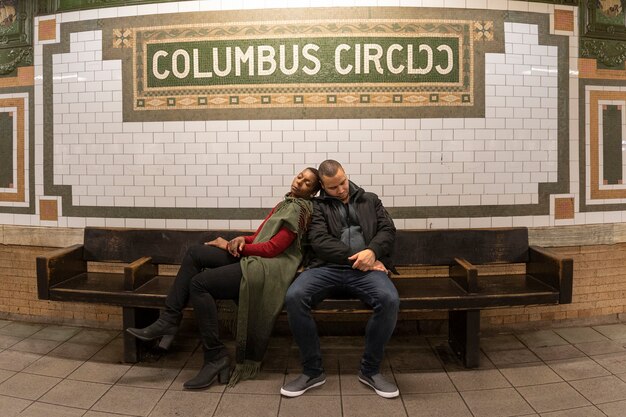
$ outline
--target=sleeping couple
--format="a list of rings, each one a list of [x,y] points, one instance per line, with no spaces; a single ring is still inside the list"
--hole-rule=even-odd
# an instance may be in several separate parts
[[[166,299],[166,307],[156,322],[142,329],[128,327],[127,332],[144,341],[161,339],[161,347],[167,347],[177,333],[183,310],[189,302],[193,307],[204,354],[204,362],[198,374],[183,385],[188,389],[203,389],[218,381],[232,386],[241,380],[254,378],[258,373],[277,316],[285,306],[291,331],[300,351],[303,372],[280,389],[282,396],[295,397],[326,382],[318,333],[311,311],[323,299],[338,292],[358,298],[371,307],[373,311],[366,328],[364,353],[361,359],[358,380],[385,398],[398,397],[399,391],[395,384],[385,379],[379,371],[385,347],[395,327],[399,306],[398,292],[387,274],[396,271],[390,260],[396,231],[393,222],[377,195],[365,191],[350,181],[341,164],[333,160],[325,160],[318,168],[306,168],[295,177],[287,194],[269,213],[253,235],[237,237],[229,241],[220,238],[189,248]],[[237,301],[237,320],[235,365],[232,372],[230,354],[218,336],[218,311],[215,299]]]

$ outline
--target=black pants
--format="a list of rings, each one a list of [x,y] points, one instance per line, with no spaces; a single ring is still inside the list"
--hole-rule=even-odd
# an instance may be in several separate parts
[[[193,307],[201,338],[206,360],[216,359],[225,353],[224,344],[219,339],[216,299],[238,299],[242,273],[239,258],[233,257],[225,251],[215,247],[206,245],[198,245],[189,248],[184,257],[179,271],[166,299],[166,309],[161,315],[162,319],[172,324],[178,324],[182,317],[182,312],[189,301]]]

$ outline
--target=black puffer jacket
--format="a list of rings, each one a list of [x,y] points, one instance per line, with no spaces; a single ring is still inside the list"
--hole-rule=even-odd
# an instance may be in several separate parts
[[[308,241],[311,251],[307,265],[307,269],[327,264],[352,265],[348,259],[352,254],[348,246],[341,241],[342,224],[341,215],[347,211],[340,210],[341,201],[321,191],[319,196],[314,201],[314,210],[308,232]],[[392,220],[377,195],[366,191],[350,182],[350,198],[349,203],[355,209],[367,248],[373,250],[376,256],[389,270],[396,272],[391,260],[396,230]]]

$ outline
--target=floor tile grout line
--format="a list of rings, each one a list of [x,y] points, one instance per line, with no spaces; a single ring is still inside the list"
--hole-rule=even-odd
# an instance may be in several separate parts
[[[276,416],[279,417],[280,415],[281,407],[283,403],[283,395],[279,395],[279,402]],[[287,374],[286,373],[286,369],[283,373],[283,378],[282,385],[280,386],[284,386],[285,384]]]
[[[489,360],[498,372],[510,386],[520,397],[530,408],[532,410],[537,414],[539,413],[522,394],[514,384],[506,376],[502,371],[500,366],[496,364],[490,359],[485,351],[481,349],[486,358]],[[516,334],[513,333],[512,336],[519,342],[528,350],[532,353],[532,351],[523,341],[518,338]],[[466,405],[470,411],[474,416],[474,414],[468,404],[466,402]],[[543,363],[539,357],[533,353],[536,357]],[[462,395],[460,396],[464,399]]]
[[[566,381],[570,387],[578,393],[594,407],[599,409],[599,408],[595,402],[594,402],[583,393],[570,383],[572,381]],[[584,378],[586,379],[603,378],[606,376],[601,376],[600,377]],[[617,400],[616,401],[612,401],[610,402],[622,401],[624,400]],[[579,380],[574,380],[576,381],[580,381],[584,379],[577,379]],[[602,403],[600,404],[604,404],[606,403]]]
[[[402,392],[399,393],[400,400],[406,416],[408,417],[409,415],[408,409],[407,409]],[[393,369],[393,365],[391,368],[392,376],[396,385],[397,386],[399,390],[398,384],[398,381],[396,377],[394,367]]]
[[[515,391],[520,397],[536,414],[540,414],[540,413],[523,395],[518,389],[519,388],[512,384],[511,385],[512,387]],[[506,378],[503,373],[499,370],[502,375]]]
[[[220,416],[216,414],[219,407],[222,402],[223,398],[224,398],[225,390],[224,390],[220,392],[219,398],[211,415],[213,417],[218,417]]]
[[[116,386],[119,381],[132,367],[131,366],[119,377],[112,383],[106,391],[102,393],[102,395],[89,407],[88,411],[99,411],[97,410],[93,410],[93,408],[106,394],[110,392],[113,387]],[[105,344],[88,358],[84,360],[82,366],[104,349],[111,343],[119,336],[120,332],[118,334]],[[92,381],[82,381],[85,382],[94,382]],[[81,332],[79,331],[77,334]],[[68,377],[64,378],[65,379]]]
[[[571,380],[567,380],[555,371],[546,361],[541,358],[539,358],[544,365],[548,367],[554,372],[571,388],[587,401],[593,407],[606,416],[606,414],[601,410],[597,406],[594,402],[577,389],[571,384]],[[559,332],[554,331],[554,333],[565,340],[568,344],[570,346],[577,350],[584,355],[585,358],[593,360],[589,355],[582,351],[558,333]],[[605,368],[604,369],[612,375],[614,374],[611,371]],[[590,378],[582,378],[576,380],[592,379]],[[557,410],[559,411],[570,410],[570,409]],[[576,407],[579,408],[584,408],[582,407]]]
[[[593,356],[587,355],[586,354],[587,358],[588,358],[604,369],[612,375],[617,376],[614,372],[606,367],[596,360]]]
[[[160,402],[168,391],[167,387],[166,390],[165,388],[160,396],[154,403],[147,414],[149,416],[156,408],[159,404]],[[170,387],[173,382],[174,382],[175,378],[174,379],[170,384]]]
[[[539,410],[538,412],[527,399],[522,394],[517,388],[504,374],[500,368],[500,366],[496,365],[489,357],[489,360],[494,367],[498,370],[498,372],[511,387],[530,408],[532,410],[537,414],[539,414]],[[522,343],[522,345],[527,347],[516,335],[513,335],[518,342]],[[483,354],[487,357],[487,353],[483,350]],[[469,408],[469,404],[467,408],[468,408],[472,414],[473,415],[471,408]],[[541,359],[538,356],[537,359]]]
[[[542,364],[546,366],[550,369],[556,374],[570,387],[576,392],[578,393],[593,406],[597,409],[597,407],[590,399],[585,396],[569,383],[571,382],[567,380],[562,376],[555,370],[542,358],[536,355],[540,360]],[[567,344],[580,352],[584,355],[588,356],[577,348],[571,343],[557,332],[554,331],[555,334],[560,337],[567,342]],[[524,343],[521,339],[520,342]],[[557,411],[563,411],[562,409]],[[568,410],[567,408],[563,410]],[[539,412],[536,413],[540,414]]]
[[[110,386],[109,387],[109,388],[103,392],[93,404],[89,407],[87,411],[99,411],[97,410],[93,410],[93,407],[109,392],[110,392],[113,387],[116,386],[117,381],[112,384],[105,384]],[[89,381],[81,381],[84,382],[91,382]]]
[[[600,403],[603,404],[608,404],[617,403],[625,401],[624,399],[620,399],[622,400],[608,401],[610,402]],[[592,403],[597,408],[599,409],[600,408],[596,405]],[[600,409],[601,412],[606,415],[606,413],[605,413]]]
[[[72,370],[70,373],[63,377],[62,376],[48,375],[44,374],[40,374],[30,371],[27,370],[29,367],[44,359],[44,358],[48,358],[50,357],[46,354],[41,357],[24,368],[20,371],[16,371],[22,373],[24,373],[30,375],[36,375],[41,376],[54,377],[66,379],[68,377],[77,369],[87,362],[86,360],[82,361],[82,363]],[[71,360],[70,358],[54,357],[52,358],[61,359],[67,359]],[[89,381],[84,381],[87,382],[91,382]]]
[[[79,410],[83,410],[84,412],[83,414],[88,413],[86,412],[92,411],[91,407],[87,408],[78,407],[69,405],[53,403],[54,402],[36,400],[32,403],[46,404],[50,405],[64,407]]]

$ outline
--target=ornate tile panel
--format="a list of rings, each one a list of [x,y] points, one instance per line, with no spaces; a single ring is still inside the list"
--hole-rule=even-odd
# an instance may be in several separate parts
[[[474,41],[496,48],[491,52],[476,49],[463,70],[464,80],[474,78],[474,95],[467,107],[481,117],[465,118],[462,108],[447,110],[439,117],[404,119],[402,109],[380,108],[370,123],[365,118],[368,106],[380,102],[375,93],[345,90],[358,110],[342,108],[340,90],[330,90],[319,106],[333,105],[333,118],[327,122],[312,108],[305,112],[318,120],[298,122],[292,107],[306,102],[306,93],[295,94],[288,103],[267,90],[280,85],[242,84],[237,86],[167,85],[149,84],[149,75],[140,54],[176,56],[176,65],[183,65],[195,52],[182,48],[152,52],[146,38],[169,38],[180,33],[179,16],[173,16],[169,26],[149,26],[155,20],[147,17],[63,23],[58,44],[43,45],[43,93],[54,105],[54,112],[44,112],[45,194],[62,196],[63,215],[95,215],[106,217],[241,218],[257,215],[283,193],[282,185],[302,163],[313,165],[330,156],[349,161],[354,180],[381,195],[396,218],[414,218],[436,214],[450,217],[549,214],[549,194],[566,191],[568,168],[566,111],[567,103],[567,38],[547,35],[548,17],[522,13],[490,13],[465,14],[455,22],[461,31],[471,27],[462,22],[484,22],[474,26]],[[151,99],[172,110],[135,110],[137,91]],[[236,89],[251,90],[268,109],[248,109]],[[442,96],[431,79],[427,103],[418,111],[433,111]],[[229,91],[220,105],[230,109],[209,109],[212,89]],[[428,17],[436,11],[425,9],[416,30],[431,24],[436,35],[442,23]],[[217,33],[223,24],[193,26],[193,34]],[[203,95],[182,103],[182,95],[162,96],[163,91],[196,94],[201,90]],[[152,75],[175,71],[158,65]],[[403,105],[405,96],[393,93],[392,100]],[[211,116],[233,116],[226,122],[213,121]],[[183,36],[199,45],[203,43],[185,31]],[[208,109],[193,108],[181,112],[180,103]],[[464,83],[448,83],[445,88],[463,88]],[[259,24],[253,30],[277,34]],[[360,117],[343,121],[336,118],[351,114]],[[265,123],[261,120],[267,115],[277,117]],[[198,74],[207,73],[207,67],[198,67]],[[285,81],[279,88],[295,88]],[[469,34],[457,39],[467,44]],[[233,34],[243,30],[235,24]],[[138,122],[138,114],[148,119]],[[330,88],[344,88],[331,83]]]
[[[503,51],[501,13],[486,11],[469,20],[463,11],[449,10],[444,21],[433,9],[385,8],[370,14],[370,9],[338,9],[295,9],[283,11],[283,20],[268,11],[239,12],[234,20],[232,13],[219,12],[164,16],[156,26],[153,18],[102,20],[103,54],[104,59],[121,59],[123,63],[123,82],[133,88],[124,90],[124,118],[128,121],[150,120],[157,117],[161,120],[245,119],[250,118],[320,118],[450,116],[449,108],[456,108],[455,115],[482,116],[484,109],[482,104],[484,52]]]
[[[609,91],[605,89],[599,90],[588,90],[588,104],[587,109],[589,116],[587,139],[589,176],[588,183],[590,200],[599,200],[603,203],[609,199],[626,199],[626,186],[622,183],[624,168],[622,161],[622,139],[626,130],[626,117],[623,110],[626,105],[626,91]],[[594,202],[589,200],[588,205]]]
[[[38,39],[42,41],[56,40],[56,31],[57,23],[56,19],[48,19],[44,20],[39,20],[39,24]]]
[[[0,206],[7,205],[2,203],[27,203],[26,188],[26,166],[25,109],[25,99],[21,98],[4,98],[0,94],[0,125],[3,131],[0,138],[3,142],[2,147],[3,150],[10,150],[9,154],[2,152],[0,155],[0,162],[4,166],[0,180]],[[5,168],[10,165],[10,169]]]

